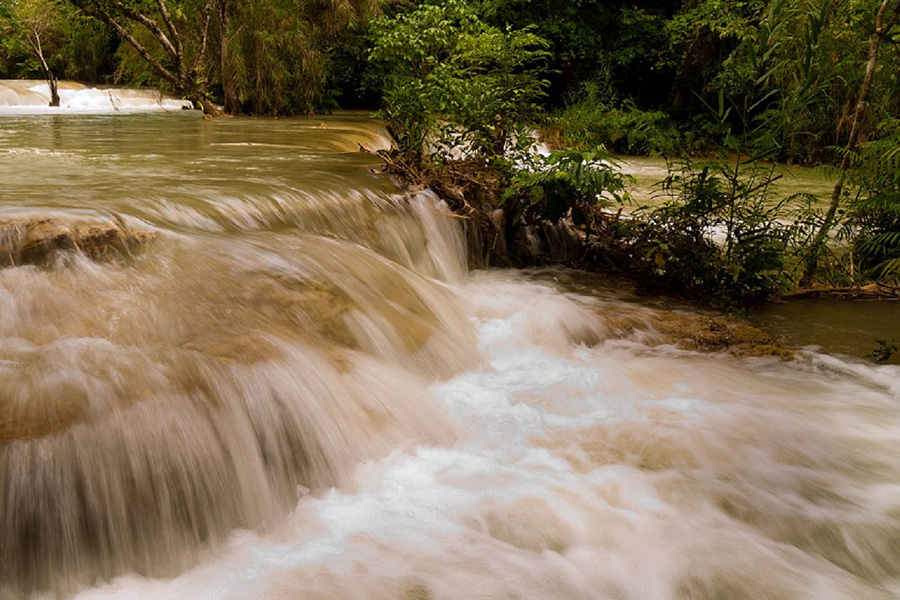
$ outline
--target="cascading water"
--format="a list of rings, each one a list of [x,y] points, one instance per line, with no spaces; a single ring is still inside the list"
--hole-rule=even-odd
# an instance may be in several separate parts
[[[72,82],[59,82],[60,105],[56,107],[49,107],[50,97],[49,85],[45,81],[27,80],[0,80],[0,115],[20,114],[89,114],[98,113],[175,111],[193,109],[190,102],[167,97],[155,91],[109,87],[105,88],[95,88]]]
[[[385,147],[387,138],[377,125],[355,116],[308,120],[206,122],[174,115],[18,117],[0,121],[0,230],[0,250],[12,256],[0,279],[0,597],[151,598],[592,599],[843,599],[900,597],[900,367],[868,365],[808,352],[791,361],[703,355],[663,344],[653,327],[663,313],[604,280],[560,270],[466,274],[462,224],[429,192],[407,193],[373,170],[378,161],[356,149]],[[146,233],[133,248],[97,232]],[[114,253],[90,253],[88,245],[112,239]]]

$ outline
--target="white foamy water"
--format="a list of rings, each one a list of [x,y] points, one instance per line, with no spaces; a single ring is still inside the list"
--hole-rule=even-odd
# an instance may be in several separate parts
[[[462,227],[432,193],[405,191],[372,170],[378,161],[353,149],[383,139],[381,127],[349,114],[331,119],[205,121],[148,115],[137,117],[17,118],[2,124],[0,220],[15,222],[13,240],[26,240],[41,217],[80,226],[101,221],[157,235],[135,254],[95,262],[69,248],[46,262],[0,268],[0,597],[5,599],[446,600],[835,600],[900,598],[900,367],[865,364],[837,356],[805,354],[789,362],[698,354],[659,344],[652,324],[665,313],[634,298],[618,284],[571,271],[467,273]]]
[[[900,460],[894,451],[899,441],[900,368],[853,365],[829,357],[808,356],[796,362],[742,361],[645,346],[616,338],[603,314],[644,311],[615,300],[568,297],[552,288],[511,275],[480,275],[463,287],[470,318],[479,331],[480,367],[431,386],[460,435],[453,445],[400,447],[389,457],[360,464],[348,489],[335,489],[302,499],[285,523],[270,534],[235,532],[223,550],[209,553],[202,564],[168,581],[128,576],[76,596],[77,600],[126,599],[452,598],[457,599],[730,599],[735,598],[846,599],[898,597],[900,518]]]
[[[141,90],[111,87],[105,88],[88,87],[74,82],[59,82],[60,107],[49,107],[50,97],[49,85],[45,82],[20,80],[0,80],[0,115],[75,114],[92,114],[170,111],[190,110],[193,106],[189,101],[172,98],[152,90]]]

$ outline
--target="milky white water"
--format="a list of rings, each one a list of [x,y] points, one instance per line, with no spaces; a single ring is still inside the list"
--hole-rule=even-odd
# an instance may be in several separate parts
[[[203,121],[174,115],[122,117],[21,117],[0,121],[0,220],[49,216],[72,223],[120,221],[158,236],[134,259],[102,263],[63,253],[50,265],[0,269],[0,597],[103,599],[539,599],[680,600],[900,598],[900,366],[875,366],[823,354],[805,354],[791,362],[703,355],[654,344],[653,303],[639,302],[613,282],[564,271],[466,273],[461,225],[429,192],[408,193],[377,172],[377,159],[355,150],[387,144],[380,126],[353,114],[324,119]]]
[[[191,109],[193,105],[188,101],[180,100],[166,96],[156,91],[109,87],[99,88],[87,86],[73,82],[63,81],[58,83],[59,107],[49,107],[50,93],[49,86],[45,81],[31,80],[0,80],[0,115],[76,114],[132,113],[137,112],[170,112]]]

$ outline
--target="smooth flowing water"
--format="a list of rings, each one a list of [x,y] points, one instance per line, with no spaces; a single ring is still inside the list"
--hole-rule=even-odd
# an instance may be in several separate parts
[[[387,146],[384,130],[365,117],[349,115],[315,119],[202,121],[193,114],[128,116],[24,116],[0,118],[0,222],[49,218],[74,225],[104,223],[157,234],[136,254],[97,262],[77,252],[60,252],[47,264],[0,268],[0,597],[106,599],[529,599],[680,600],[900,598],[900,367],[872,365],[809,351],[789,363],[771,359],[738,360],[660,346],[652,325],[659,309],[598,278],[565,271],[466,272],[462,224],[429,192],[408,192],[374,170],[379,160],[357,149]]]
[[[820,169],[796,166],[775,166],[763,164],[760,178],[764,175],[774,178],[770,193],[771,202],[776,203],[790,196],[801,195],[813,196],[824,202],[830,199],[834,184],[833,180]],[[636,205],[657,205],[669,197],[662,184],[669,174],[670,164],[664,158],[656,157],[623,156],[616,159],[622,170],[634,178],[634,184],[631,190]],[[675,170],[678,166],[678,162],[672,162],[671,167]]]

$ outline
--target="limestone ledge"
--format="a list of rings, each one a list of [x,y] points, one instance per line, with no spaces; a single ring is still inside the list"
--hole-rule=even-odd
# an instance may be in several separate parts
[[[116,223],[84,224],[70,224],[56,218],[33,218],[29,219],[0,219],[0,268],[28,265],[46,266],[63,252],[76,252],[98,262],[111,262],[131,259],[139,250],[156,237],[155,231],[132,230],[119,218]]]

